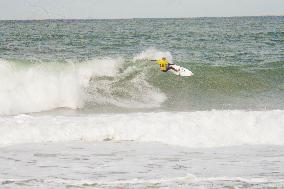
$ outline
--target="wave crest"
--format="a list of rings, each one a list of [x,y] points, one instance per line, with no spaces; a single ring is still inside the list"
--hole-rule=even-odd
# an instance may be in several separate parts
[[[158,107],[166,98],[164,94],[154,87],[149,84],[146,80],[145,74],[132,65],[135,69],[123,68],[125,61],[120,58],[115,59],[111,58],[105,58],[101,59],[95,59],[83,62],[55,63],[48,62],[32,64],[30,63],[20,63],[4,60],[0,60],[0,115],[12,115],[22,113],[38,112],[50,110],[58,108],[67,108],[76,109],[84,107],[86,103],[95,105],[108,104],[120,107],[137,108]]]
[[[284,140],[283,136],[284,130],[284,111],[275,111],[211,111],[189,112],[174,112],[117,114],[103,114],[89,115],[67,116],[34,116],[20,115],[12,117],[4,117],[0,119],[0,145],[7,145],[19,143],[46,142],[58,142],[82,140],[85,141],[122,140],[126,140],[142,142],[158,142],[167,144],[198,148],[201,147],[216,147],[246,145],[284,145]]]

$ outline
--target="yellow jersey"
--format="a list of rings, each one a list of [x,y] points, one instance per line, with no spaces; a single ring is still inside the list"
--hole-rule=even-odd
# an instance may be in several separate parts
[[[166,60],[160,59],[155,62],[160,65],[160,70],[163,71],[167,71],[168,66],[169,62]]]

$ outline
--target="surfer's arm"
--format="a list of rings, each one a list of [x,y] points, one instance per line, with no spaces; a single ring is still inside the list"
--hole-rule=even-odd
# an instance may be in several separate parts
[[[156,64],[160,64],[159,60],[150,60],[152,61],[156,63]]]

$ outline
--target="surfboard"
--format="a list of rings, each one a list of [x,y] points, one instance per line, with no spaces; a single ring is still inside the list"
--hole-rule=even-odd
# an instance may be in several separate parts
[[[179,71],[176,71],[172,69],[169,70],[170,72],[176,75],[184,77],[189,77],[193,75],[193,73],[189,70],[188,69],[174,64],[175,65],[170,65],[173,67],[177,70]]]

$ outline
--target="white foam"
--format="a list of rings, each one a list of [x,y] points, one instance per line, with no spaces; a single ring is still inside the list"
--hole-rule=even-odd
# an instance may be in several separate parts
[[[149,48],[144,51],[136,55],[133,59],[133,61],[144,60],[151,60],[162,59],[160,58],[165,57],[170,61],[168,62],[172,62],[173,59],[171,53],[168,51],[161,51],[155,48]]]
[[[84,88],[87,87],[90,79],[94,75],[102,76],[100,75],[113,76],[117,71],[117,61],[112,59],[105,59],[103,60],[93,60],[80,64],[63,64],[49,63],[17,66],[13,63],[1,60],[0,65],[0,115],[33,112],[37,112],[62,107],[66,107],[74,109],[82,107],[84,103]]]
[[[113,95],[118,89],[114,85],[125,75],[119,73],[119,68],[123,63],[123,59],[119,58],[116,59],[108,58],[102,59],[95,59],[80,63],[49,63],[25,64],[9,62],[4,60],[0,60],[0,115],[12,115],[22,113],[39,112],[62,107],[74,109],[82,108],[87,101],[93,100],[92,103],[101,104],[110,104],[122,107],[134,107],[138,108],[149,107],[158,107],[166,99],[165,95],[161,93],[156,89],[147,83],[145,78],[140,74],[130,81],[131,86],[125,90],[131,93],[129,98],[119,98]],[[103,79],[92,82],[93,86],[89,86],[92,78],[97,78],[99,77],[111,77],[111,80]],[[94,91],[91,95],[87,93],[87,89]],[[139,87],[144,93],[138,90]],[[103,90],[104,94],[99,93]],[[121,86],[123,89],[125,86]]]
[[[219,181],[220,186],[221,184],[229,181],[233,186],[233,182],[241,183],[246,184],[251,184],[263,185],[263,187],[275,187],[277,188],[283,186],[283,180],[279,179],[274,179],[254,178],[232,177],[197,177],[192,174],[186,174],[188,175],[177,177],[168,177],[152,179],[146,179],[136,178],[132,179],[110,180],[105,179],[99,180],[94,180],[88,179],[90,180],[82,179],[78,180],[74,179],[64,179],[56,178],[58,179],[50,178],[40,179],[40,181],[36,180],[28,179],[0,179],[0,182],[12,184],[17,183],[41,182],[41,184],[53,184],[56,186],[64,184],[65,185],[70,185],[79,187],[89,185],[89,186],[100,185],[111,187],[123,187],[123,185],[131,185],[129,186],[141,185],[146,187],[149,184],[165,184],[169,185],[177,183],[182,184],[200,184],[204,187],[203,183],[214,183],[217,185]]]
[[[126,69],[125,72],[121,73],[119,77],[117,77],[113,80],[96,80],[92,83],[92,87],[89,90],[89,100],[98,104],[109,105],[114,105],[119,107],[130,108],[149,108],[158,107],[168,98],[156,88],[151,85],[146,81],[146,77],[144,73],[140,72],[130,79],[126,81],[122,81],[129,73],[130,75],[132,71],[136,71],[132,69]]]
[[[217,147],[241,145],[284,145],[284,111],[278,111],[213,111],[191,112],[185,112],[143,113],[119,114],[103,114],[72,116],[28,116],[0,117],[0,145],[6,145],[20,143],[47,142],[78,141],[78,140],[89,141],[118,140],[131,140],[143,142],[159,142],[167,144],[191,147]]]

